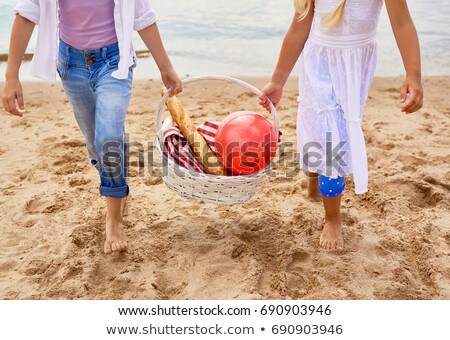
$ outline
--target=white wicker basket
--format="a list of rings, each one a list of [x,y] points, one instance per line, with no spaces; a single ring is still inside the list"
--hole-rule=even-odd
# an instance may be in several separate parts
[[[157,118],[157,127],[156,144],[158,152],[162,160],[163,167],[162,172],[163,180],[169,188],[176,192],[182,197],[198,199],[205,202],[217,204],[240,204],[245,202],[252,198],[268,169],[262,172],[250,175],[236,176],[219,176],[194,172],[179,166],[173,160],[162,153],[162,147],[164,131],[169,127],[174,125],[170,116],[162,123],[162,116],[169,93],[163,97],[158,109]],[[182,81],[183,86],[195,82],[209,80],[219,80],[239,85],[259,96],[261,91],[255,87],[247,83],[237,79],[225,76],[203,76],[189,78]],[[279,129],[279,121],[276,109],[272,103],[270,103],[273,121],[277,137]]]

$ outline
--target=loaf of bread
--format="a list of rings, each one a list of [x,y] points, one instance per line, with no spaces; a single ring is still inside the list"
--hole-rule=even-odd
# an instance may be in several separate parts
[[[187,140],[197,158],[205,167],[208,173],[211,174],[220,176],[224,175],[224,170],[220,160],[216,157],[214,152],[211,149],[202,135],[197,130],[194,123],[187,114],[180,100],[175,96],[173,96],[168,98],[166,105],[171,115],[173,120],[178,126],[183,135]],[[162,94],[163,96],[168,90],[163,87]]]

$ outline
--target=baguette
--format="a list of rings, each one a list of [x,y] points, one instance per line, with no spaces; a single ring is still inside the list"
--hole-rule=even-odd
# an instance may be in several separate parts
[[[213,175],[224,176],[224,170],[220,160],[216,157],[214,152],[211,149],[202,135],[197,130],[194,123],[187,114],[180,100],[175,96],[173,96],[168,98],[166,105],[170,113],[172,118],[179,128],[184,137],[185,137],[198,160],[204,165],[208,173]],[[167,89],[163,87],[162,95],[166,95]]]

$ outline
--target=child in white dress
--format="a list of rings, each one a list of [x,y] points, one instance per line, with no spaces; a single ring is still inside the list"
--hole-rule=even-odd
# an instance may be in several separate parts
[[[302,167],[308,175],[308,194],[310,198],[317,198],[321,193],[325,209],[325,223],[320,242],[321,247],[331,251],[344,249],[341,228],[340,205],[342,193],[345,188],[345,176],[353,176],[356,194],[364,194],[368,189],[368,169],[365,142],[361,126],[365,103],[375,72],[377,57],[376,32],[383,0],[295,0],[296,12],[290,28],[285,38],[277,66],[271,80],[262,91],[260,104],[268,109],[267,97],[276,105],[281,99],[283,88],[300,55],[299,96],[299,105],[297,126],[298,134],[298,150]],[[418,37],[405,0],[385,0],[392,26],[403,60],[406,71],[406,77],[401,92],[401,105],[403,113],[411,113],[421,109],[423,101],[423,92],[421,84],[421,67]]]

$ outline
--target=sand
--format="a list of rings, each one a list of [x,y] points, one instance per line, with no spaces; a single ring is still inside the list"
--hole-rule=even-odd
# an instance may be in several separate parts
[[[425,78],[426,104],[420,113],[410,116],[400,113],[398,99],[399,78],[376,79],[369,98],[364,123],[370,166],[370,193],[357,197],[351,189],[346,191],[343,204],[346,250],[338,254],[331,254],[318,249],[318,242],[323,220],[322,205],[305,199],[306,177],[287,164],[292,161],[292,147],[280,156],[285,163],[277,165],[278,176],[266,179],[252,200],[240,206],[216,206],[178,197],[146,169],[139,176],[136,157],[132,161],[130,184],[131,194],[126,212],[126,227],[130,247],[126,253],[110,256],[103,255],[104,227],[103,223],[104,201],[98,194],[97,173],[88,165],[83,139],[60,85],[52,86],[40,83],[24,83],[27,112],[21,119],[2,113],[0,131],[0,215],[2,234],[0,238],[0,299],[450,299],[450,170],[449,165],[450,77]],[[215,82],[190,85],[181,98],[197,123],[207,119],[221,120],[230,110],[258,108],[254,97],[233,86]],[[155,112],[159,100],[160,82],[147,80],[135,82],[127,123],[131,141],[143,143],[146,151],[155,134]],[[283,143],[295,143],[296,81],[291,80],[279,109],[282,120]],[[249,79],[260,88],[265,79]],[[286,172],[294,172],[295,176],[285,177]]]

